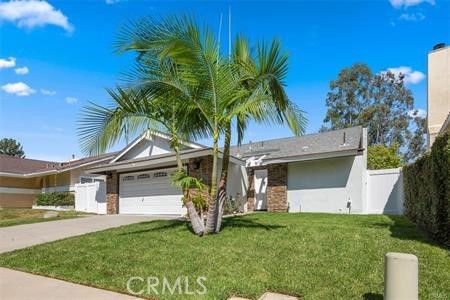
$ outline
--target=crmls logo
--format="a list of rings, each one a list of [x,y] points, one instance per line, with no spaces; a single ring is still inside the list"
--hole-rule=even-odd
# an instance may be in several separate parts
[[[127,282],[127,288],[128,292],[134,295],[140,295],[144,294],[153,295],[161,295],[168,294],[172,295],[176,294],[181,295],[202,295],[207,293],[207,289],[204,283],[206,281],[206,277],[199,277],[193,280],[186,276],[185,277],[181,276],[177,277],[173,282],[164,277],[163,276],[162,281],[157,277],[148,277],[145,279],[136,275],[135,277],[130,277]]]

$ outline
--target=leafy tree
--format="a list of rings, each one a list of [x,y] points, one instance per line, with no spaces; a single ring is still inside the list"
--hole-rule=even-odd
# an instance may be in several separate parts
[[[24,153],[22,145],[14,139],[6,138],[4,138],[0,140],[0,154],[1,154],[23,158],[25,158],[25,153]]]
[[[402,166],[402,160],[399,154],[398,144],[394,143],[394,144],[388,147],[380,144],[371,146],[368,147],[368,169],[376,170],[377,169],[384,169],[397,168]]]
[[[374,145],[380,144],[387,146],[397,143],[405,161],[413,159],[423,153],[425,140],[419,129],[421,121],[410,115],[414,100],[411,91],[405,87],[403,73],[397,76],[389,71],[374,74],[366,64],[355,64],[348,68],[344,68],[339,74],[337,79],[330,82],[330,91],[327,95],[326,101],[327,111],[324,122],[329,127],[321,128],[322,132],[328,128],[333,130],[360,125],[368,128],[368,145]],[[415,128],[414,139],[411,131]]]

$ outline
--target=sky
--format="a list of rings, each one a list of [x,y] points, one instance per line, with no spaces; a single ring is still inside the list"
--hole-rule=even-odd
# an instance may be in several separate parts
[[[0,1],[0,138],[14,138],[21,143],[28,158],[58,161],[68,160],[73,153],[77,157],[82,156],[77,137],[77,122],[82,108],[90,101],[103,105],[108,104],[109,99],[105,89],[121,82],[122,74],[132,66],[135,57],[131,54],[119,55],[113,52],[113,44],[120,29],[130,20],[151,16],[161,17],[173,14],[190,14],[203,24],[207,24],[218,33],[221,14],[224,20],[222,38],[227,36],[228,11],[231,7],[231,35],[243,33],[253,41],[279,38],[283,46],[290,54],[290,64],[286,90],[289,96],[305,111],[308,120],[307,133],[315,133],[321,127],[326,112],[325,101],[330,81],[336,78],[341,69],[359,62],[366,63],[375,73],[389,70],[406,73],[407,87],[413,91],[416,109],[426,110],[426,86],[427,54],[437,42],[450,43],[450,0],[304,1],[188,1],[98,0],[86,1],[66,0],[62,1]],[[252,141],[291,136],[289,129],[284,126],[266,126],[251,124],[244,141]],[[110,150],[123,148],[123,142]],[[197,141],[209,145],[210,140]]]

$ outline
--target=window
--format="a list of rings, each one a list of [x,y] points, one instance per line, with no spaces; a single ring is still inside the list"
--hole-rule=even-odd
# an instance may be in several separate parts
[[[104,180],[100,178],[96,178],[84,176],[81,176],[80,179],[80,183],[85,183],[100,182],[104,182]]]
[[[130,175],[126,176],[125,175],[122,179],[122,181],[132,181],[136,178],[134,176]]]
[[[153,176],[154,178],[167,177],[167,172],[157,172],[153,174]]]
[[[150,178],[150,174],[146,173],[142,174],[141,174],[137,176],[138,181],[140,179],[148,179]]]

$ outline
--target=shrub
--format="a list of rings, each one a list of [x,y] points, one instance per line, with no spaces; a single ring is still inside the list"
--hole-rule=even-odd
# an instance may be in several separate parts
[[[37,205],[44,206],[73,206],[75,202],[75,198],[73,193],[67,192],[55,192],[51,193],[42,193],[37,195]]]
[[[384,145],[374,145],[368,147],[368,156],[367,160],[368,165],[368,169],[374,170],[379,169],[383,169],[398,168],[402,166],[402,161],[400,155],[399,157],[398,145],[394,143],[394,144],[388,147]]]
[[[423,229],[430,233],[433,239],[450,249],[450,144],[450,132],[447,131],[437,137],[432,147],[431,152],[420,158],[414,163],[407,166],[403,169],[404,177],[405,205],[405,215]]]

